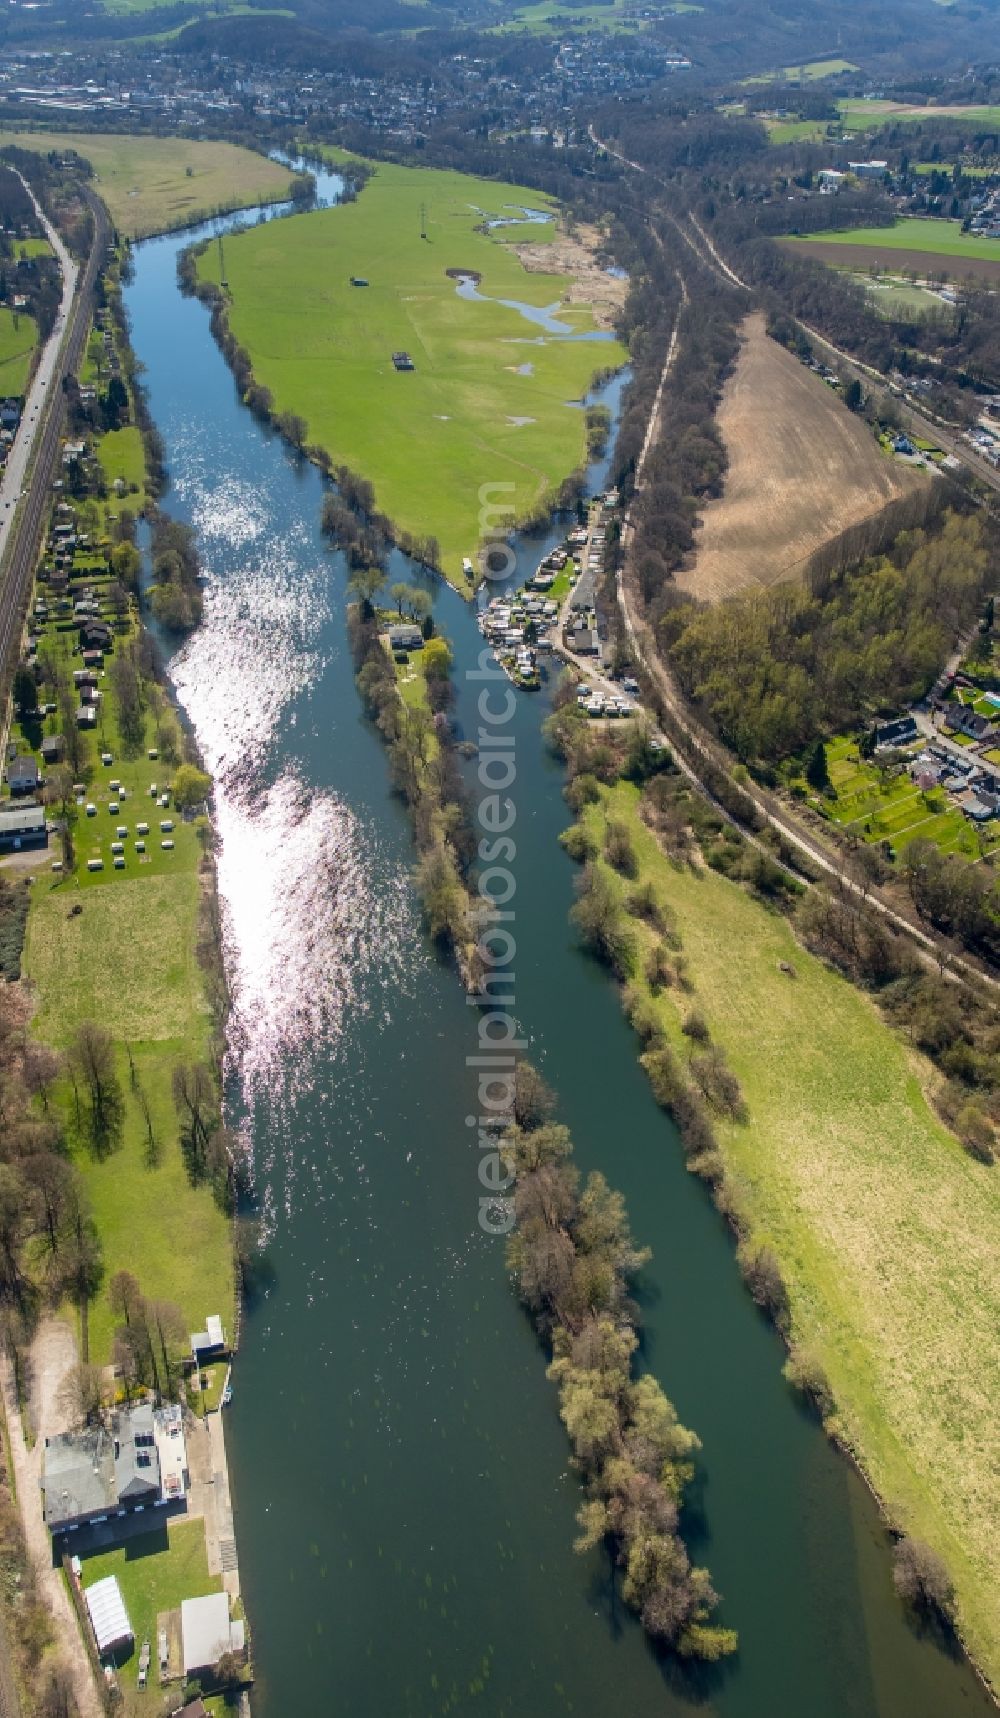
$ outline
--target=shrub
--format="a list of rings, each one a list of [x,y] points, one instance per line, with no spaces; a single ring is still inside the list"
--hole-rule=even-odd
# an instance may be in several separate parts
[[[645,974],[646,980],[653,995],[657,995],[673,982],[673,970],[666,945],[662,942],[657,942],[650,951],[646,959]]]
[[[613,820],[608,822],[604,844],[606,858],[613,868],[626,877],[635,878],[638,872],[638,863],[631,837],[627,826],[621,822]]]
[[[682,1027],[683,1033],[693,1041],[702,1044],[707,1044],[710,1040],[710,1030],[706,1019],[700,1010],[692,1009],[684,1020]]]
[[[895,1547],[893,1574],[894,1586],[902,1601],[919,1614],[936,1616],[938,1620],[950,1624],[953,1616],[954,1597],[952,1583],[943,1561],[932,1549],[922,1542],[909,1536],[903,1536]]]
[[[790,1307],[787,1292],[776,1256],[768,1246],[761,1246],[755,1249],[741,1244],[737,1256],[742,1274],[754,1300],[771,1318],[779,1332],[786,1334],[790,1327]]]

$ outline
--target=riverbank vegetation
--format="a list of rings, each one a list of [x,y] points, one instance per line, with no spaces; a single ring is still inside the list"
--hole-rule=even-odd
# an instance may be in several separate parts
[[[475,852],[475,838],[447,712],[451,704],[450,655],[446,642],[429,633],[422,651],[391,652],[372,601],[384,579],[377,578],[368,596],[360,594],[349,610],[348,627],[359,693],[388,747],[392,783],[409,808],[419,857],[416,884],[430,936],[451,953],[468,989],[477,987],[478,961],[469,874]]]
[[[693,1476],[698,1438],[679,1423],[674,1408],[650,1374],[633,1375],[640,1320],[629,1290],[649,1254],[634,1245],[622,1199],[599,1172],[591,1172],[582,1188],[573,1163],[569,1130],[552,1120],[556,1101],[532,1066],[522,1060],[517,1071],[512,1124],[500,1147],[515,1175],[515,1226],[507,1252],[521,1297],[553,1354],[548,1374],[559,1387],[561,1413],[587,1497],[577,1516],[581,1530],[575,1548],[582,1553],[606,1544],[622,1574],[622,1594],[652,1639],[687,1657],[714,1661],[737,1650],[736,1632],[711,1622],[718,1603],[707,1569],[691,1567],[679,1529],[685,1490]]]
[[[0,146],[41,152],[59,151],[64,158],[76,154],[93,169],[93,186],[106,204],[114,224],[122,236],[131,240],[190,225],[210,215],[280,200],[292,194],[294,175],[286,168],[253,151],[224,142],[95,132],[0,132]]]
[[[933,1015],[954,1006],[963,1016],[968,1058],[986,1054],[996,1028],[993,1010],[974,1007],[901,956],[858,905],[810,893],[788,920],[800,891],[765,854],[753,851],[668,770],[646,787],[577,774],[570,789],[581,819],[567,837],[569,851],[586,862],[576,920],[582,938],[618,975],[655,1093],[677,1123],[690,1169],[704,1179],[735,1230],[747,1285],[790,1343],[789,1378],[810,1397],[833,1435],[854,1455],[887,1510],[891,1524],[939,1554],[954,1585],[957,1625],[981,1667],[995,1680],[1000,1662],[992,1599],[998,1572],[989,1521],[990,1405],[998,1386],[989,1330],[996,1317],[991,1262],[1000,1193],[994,1169],[937,1120],[925,1093],[940,1093],[940,1079],[925,1058]],[[869,999],[825,962],[847,963],[852,937],[889,960],[884,1000],[898,1031],[881,1022]]]
[[[257,228],[200,250],[196,276],[207,297],[218,301],[221,329],[248,358],[252,375],[237,378],[246,394],[263,392],[279,429],[284,417],[293,444],[325,452],[327,468],[344,465],[373,485],[377,507],[399,533],[440,542],[441,567],[455,585],[464,586],[463,559],[474,556],[482,536],[548,510],[565,480],[583,464],[588,428],[578,405],[597,370],[622,365],[627,354],[610,336],[595,344],[583,336],[600,333],[587,307],[565,303],[566,276],[525,270],[507,239],[522,239],[535,229],[515,216],[525,208],[558,214],[554,200],[540,192],[452,172],[377,164],[353,203]],[[502,299],[557,311],[559,323],[578,338],[538,327]],[[458,297],[460,274],[476,277],[480,299]],[[407,352],[414,368],[398,370],[392,355]],[[489,221],[515,222],[491,231]]]

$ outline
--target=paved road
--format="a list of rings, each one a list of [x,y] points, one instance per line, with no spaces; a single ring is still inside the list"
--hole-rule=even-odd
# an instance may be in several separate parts
[[[94,220],[94,241],[83,276],[76,270],[57,235],[35,203],[51,241],[56,246],[64,272],[63,301],[55,327],[42,357],[10,460],[5,486],[0,486],[0,514],[4,522],[0,532],[0,710],[5,710],[16,660],[59,453],[64,416],[63,377],[77,372],[90,324],[94,284],[105,255],[111,228],[103,203],[87,193]],[[26,492],[17,500],[28,472]]]

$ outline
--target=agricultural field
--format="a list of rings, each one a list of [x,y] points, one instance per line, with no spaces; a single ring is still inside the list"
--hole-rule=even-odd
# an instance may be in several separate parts
[[[21,312],[16,315],[7,307],[0,307],[0,396],[23,396],[26,392],[32,357],[35,348],[37,333],[36,325],[32,317]]]
[[[750,1222],[752,1239],[774,1249],[788,1287],[795,1340],[822,1364],[837,1400],[837,1428],[895,1521],[939,1550],[955,1581],[963,1634],[994,1683],[1000,1673],[1000,1643],[995,1598],[1000,1578],[1000,1541],[996,1537],[995,1403],[1000,1385],[1000,1356],[994,1339],[1000,1283],[995,1261],[1000,1188],[995,1169],[973,1160],[935,1117],[924,1094],[934,1071],[879,1019],[870,999],[800,947],[785,917],[766,908],[738,886],[705,867],[670,863],[639,816],[637,790],[621,783],[585,811],[585,821],[600,846],[607,814],[626,823],[637,855],[640,881],[650,880],[680,937],[694,991],[688,997],[669,987],[653,999],[642,977],[633,981],[684,1062],[691,1048],[679,1028],[689,1009],[698,1008],[740,1082],[750,1111],[748,1125],[715,1123],[727,1169]],[[632,919],[640,947],[639,969],[654,932]],[[626,886],[616,872],[609,874],[616,891]]]
[[[627,355],[611,334],[603,308],[570,301],[580,282],[565,274],[523,264],[509,240],[532,239],[536,229],[524,224],[483,232],[484,215],[507,220],[525,207],[557,217],[557,205],[543,194],[451,172],[380,164],[354,203],[255,228],[226,241],[224,260],[231,332],[250,355],[257,381],[270,389],[277,410],[298,413],[307,423],[307,439],[374,483],[378,506],[402,529],[438,540],[446,576],[462,584],[462,558],[474,555],[482,529],[483,485],[508,506],[510,524],[541,506],[585,458],[586,426],[578,404],[599,369],[620,367]],[[221,262],[213,245],[197,260],[200,277],[218,283]],[[479,300],[458,297],[456,272],[477,273]],[[391,355],[399,349],[411,354],[414,370],[398,372]],[[554,312],[561,333],[538,323],[545,306]]]
[[[1000,830],[989,824],[976,831],[943,788],[921,791],[905,772],[894,777],[880,770],[877,764],[860,758],[856,739],[840,735],[827,743],[827,760],[833,795],[820,799],[809,792],[809,801],[837,824],[869,842],[889,842],[898,856],[913,839],[931,839],[945,852],[960,854],[973,860],[1000,847]]]
[[[73,150],[90,161],[95,173],[95,185],[121,234],[133,239],[183,226],[217,210],[238,208],[264,201],[277,201],[286,196],[293,177],[288,170],[258,154],[227,143],[81,132],[41,133],[2,131],[0,145],[12,144],[45,152],[52,149]]]
[[[867,424],[847,411],[827,385],[766,334],[763,315],[754,314],[744,326],[744,343],[733,374],[726,383],[718,419],[730,462],[722,498],[706,504],[693,565],[676,574],[677,585],[697,598],[714,602],[748,588],[767,586],[796,576],[822,542],[875,513],[921,480],[881,453]]]
[[[808,247],[808,253],[834,266],[863,269],[890,259],[896,267],[958,278],[971,273],[992,281],[1000,281],[1000,239],[962,232],[960,222],[942,219],[910,217],[897,221],[890,227],[833,230],[780,241],[797,249]]]

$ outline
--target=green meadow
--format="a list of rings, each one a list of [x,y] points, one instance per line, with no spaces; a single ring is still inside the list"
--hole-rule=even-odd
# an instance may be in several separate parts
[[[838,102],[843,128],[848,131],[862,132],[892,124],[917,124],[942,119],[964,124],[1000,127],[1000,106],[979,105],[940,107],[912,106],[886,101],[855,99],[848,98]]]
[[[139,238],[188,224],[221,208],[230,209],[284,198],[294,178],[287,169],[252,151],[225,142],[78,131],[28,132],[0,131],[0,145],[16,145],[41,151],[74,150],[93,165],[95,186],[120,232],[130,238]]]
[[[863,246],[879,251],[902,250],[945,256],[966,257],[1000,262],[1000,239],[963,232],[959,222],[945,219],[909,217],[896,221],[892,226],[823,231],[790,241],[799,244]]]
[[[20,312],[15,320],[14,314],[8,307],[0,307],[0,395],[23,395],[26,391],[32,355],[34,350],[37,330],[32,317]]]
[[[623,365],[627,354],[616,341],[574,341],[544,331],[504,303],[462,301],[448,270],[475,271],[486,297],[557,308],[560,322],[580,334],[596,329],[588,308],[561,303],[571,283],[564,275],[526,271],[505,238],[510,230],[481,231],[484,216],[509,217],[523,207],[558,215],[557,204],[543,193],[451,172],[379,164],[354,203],[263,225],[226,240],[224,258],[231,330],[250,355],[257,380],[271,390],[277,410],[301,414],[308,426],[307,439],[374,483],[378,505],[401,528],[438,539],[447,576],[460,584],[463,556],[473,556],[483,528],[484,505],[504,506],[509,524],[537,510],[585,458],[585,422],[578,405],[596,370]],[[219,249],[212,244],[197,261],[201,278],[220,282]],[[515,238],[550,238],[553,228],[518,225]],[[396,372],[391,353],[408,350],[416,366],[412,372]],[[369,281],[367,286],[351,286],[352,275]]]
[[[996,1250],[1000,1189],[995,1169],[974,1161],[936,1118],[924,1094],[934,1071],[880,1020],[869,998],[799,946],[787,919],[705,866],[670,862],[640,816],[637,791],[621,783],[586,810],[583,819],[600,847],[608,816],[626,822],[637,858],[640,882],[650,882],[684,949],[691,993],[668,987],[653,998],[642,975],[645,956],[656,935],[643,921],[630,919],[638,944],[636,988],[684,1062],[693,1048],[680,1029],[690,1010],[699,1010],[743,1088],[750,1116],[746,1126],[714,1120],[731,1185],[748,1219],[753,1241],[773,1248],[789,1290],[795,1340],[824,1367],[837,1401],[836,1427],[897,1523],[936,1547],[954,1578],[963,1632],[988,1676],[1000,1672],[1000,1638],[994,1601],[1000,1574],[1000,1544],[995,1533],[995,1404],[1000,1378],[994,1331],[999,1310]],[[633,887],[605,868],[617,893]]]

